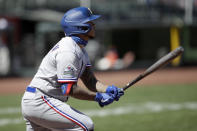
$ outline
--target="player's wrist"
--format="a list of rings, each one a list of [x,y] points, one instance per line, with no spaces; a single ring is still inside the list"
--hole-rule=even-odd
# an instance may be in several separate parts
[[[99,92],[105,93],[108,86],[109,85],[105,85],[99,81],[97,81],[96,85],[96,89],[98,93]]]

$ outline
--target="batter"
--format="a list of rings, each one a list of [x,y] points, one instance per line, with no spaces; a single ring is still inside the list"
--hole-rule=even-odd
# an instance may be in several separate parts
[[[91,68],[91,64],[87,53],[84,48],[88,42],[88,40],[95,37],[95,24],[92,22],[100,17],[100,15],[93,15],[90,9],[83,7],[78,7],[69,10],[65,13],[61,21],[61,25],[64,30],[66,36],[59,41],[48,53],[43,59],[39,68],[37,72],[29,85],[26,90],[22,99],[22,113],[26,122],[26,131],[94,131],[94,126],[93,122],[90,117],[78,111],[70,106],[66,102],[70,96],[78,99],[85,100],[96,101],[102,107],[112,103],[114,100],[118,101],[120,97],[124,94],[123,90],[113,85],[109,86],[103,84],[97,80]],[[87,88],[82,88],[76,85],[79,78],[81,79]]]

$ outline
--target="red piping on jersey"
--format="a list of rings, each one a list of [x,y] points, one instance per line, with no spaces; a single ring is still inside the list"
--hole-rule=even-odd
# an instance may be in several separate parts
[[[69,95],[69,94],[74,83],[72,82],[68,82],[64,84],[66,84],[66,91],[64,95],[66,96]]]
[[[62,86],[66,87],[62,89],[62,92],[64,96],[70,95],[68,94],[70,93],[72,86],[76,83],[74,82],[68,82],[62,83],[61,81],[62,85]],[[62,88],[62,87],[61,86],[61,88]]]
[[[69,94],[72,87],[74,83],[68,83],[66,93],[63,95],[68,95]]]
[[[60,83],[73,82],[77,82],[77,79],[58,79],[59,84]]]

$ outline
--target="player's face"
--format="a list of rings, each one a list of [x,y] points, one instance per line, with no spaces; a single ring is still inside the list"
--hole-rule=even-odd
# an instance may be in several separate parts
[[[92,22],[88,22],[88,24],[90,24],[92,28],[91,29],[88,33],[87,36],[90,38],[94,38],[95,36],[95,24]]]
[[[89,22],[87,23],[91,25],[91,29],[88,33],[84,35],[85,34],[79,34],[78,36],[83,39],[86,40],[86,41],[95,37],[95,24],[93,22]]]

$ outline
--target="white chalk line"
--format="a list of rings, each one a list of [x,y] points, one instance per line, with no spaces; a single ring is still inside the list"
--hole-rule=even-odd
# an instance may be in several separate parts
[[[193,102],[175,103],[167,103],[151,102],[147,102],[145,103],[135,104],[131,104],[119,107],[105,109],[105,108],[100,109],[96,109],[82,110],[80,111],[91,117],[103,117],[113,115],[134,114],[136,114],[151,113],[149,112],[155,113],[165,111],[176,111],[184,109],[189,110],[197,110],[197,102]],[[12,124],[20,124],[24,122],[23,118],[21,117],[19,118],[0,118],[0,126],[3,126]],[[0,115],[11,114],[17,114],[21,113],[21,109],[18,107],[11,107],[7,108],[0,108]]]
[[[4,119],[0,119],[0,127],[3,126],[7,125],[11,125],[20,124],[24,122],[23,118],[2,118]]]
[[[21,108],[17,107],[9,107],[5,108],[0,108],[0,115],[5,114],[16,114],[21,112]]]
[[[138,104],[133,104],[120,107],[112,108],[108,109],[92,110],[87,110],[81,111],[88,115],[94,117],[102,117],[111,115],[115,115],[132,114],[140,114],[152,112],[160,112],[169,110],[170,111],[175,111],[184,109],[191,110],[197,110],[197,103],[195,102],[191,103],[193,102],[179,103],[162,103],[150,102],[146,102],[148,103]]]

